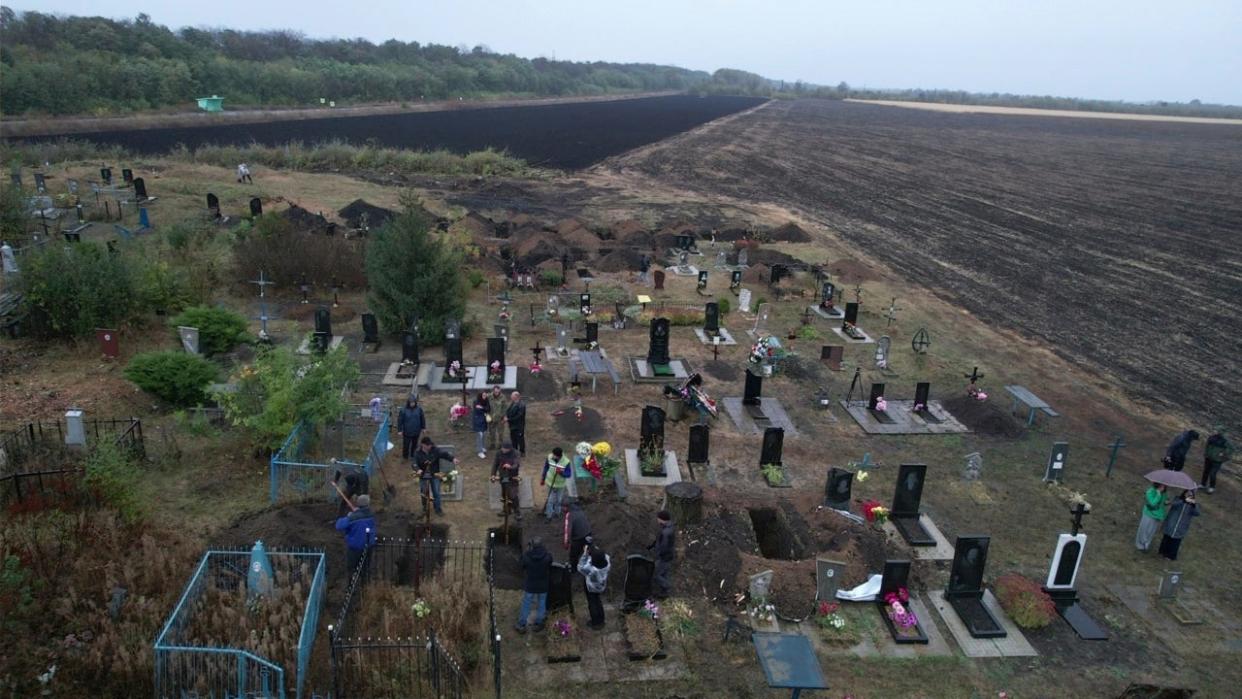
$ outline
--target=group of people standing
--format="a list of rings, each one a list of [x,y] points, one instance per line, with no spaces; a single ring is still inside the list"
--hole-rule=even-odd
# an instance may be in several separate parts
[[[1218,474],[1223,464],[1232,458],[1233,446],[1219,427],[1206,441],[1204,452],[1204,465],[1198,488],[1183,489],[1182,493],[1171,500],[1168,493],[1169,485],[1153,482],[1146,492],[1135,543],[1140,553],[1149,551],[1157,531],[1163,535],[1157,551],[1167,560],[1177,560],[1181,544],[1187,533],[1194,518],[1200,515],[1200,507],[1197,501],[1196,489],[1210,494],[1215,492]],[[1200,438],[1200,434],[1192,429],[1180,433],[1167,447],[1162,463],[1169,471],[1182,472],[1193,443]]]

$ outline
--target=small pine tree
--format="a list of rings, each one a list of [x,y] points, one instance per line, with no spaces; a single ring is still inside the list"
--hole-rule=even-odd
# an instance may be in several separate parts
[[[465,296],[461,255],[449,248],[432,230],[432,225],[420,205],[410,198],[403,202],[403,211],[375,233],[367,248],[366,261],[369,306],[386,332],[396,334],[405,331],[410,316],[415,313],[419,320],[421,341],[438,342],[443,339],[445,322],[452,318],[460,318],[465,308]]]

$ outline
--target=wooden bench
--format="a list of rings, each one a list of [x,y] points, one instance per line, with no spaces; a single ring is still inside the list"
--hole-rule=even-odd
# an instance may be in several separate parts
[[[1059,413],[1048,404],[1022,385],[1007,385],[1003,388],[1014,397],[1010,413],[1017,414],[1019,402],[1028,408],[1027,427],[1033,426],[1037,413],[1042,412],[1049,417],[1059,417]]]

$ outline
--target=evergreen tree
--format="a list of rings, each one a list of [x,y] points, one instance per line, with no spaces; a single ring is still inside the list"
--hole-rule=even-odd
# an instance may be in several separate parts
[[[382,228],[373,233],[367,248],[366,261],[369,306],[386,332],[396,334],[406,331],[410,315],[417,315],[420,326],[420,340],[430,343],[439,343],[444,337],[445,320],[461,317],[465,306],[465,294],[462,271],[462,256],[433,231],[430,217],[414,199],[403,199],[403,211]]]

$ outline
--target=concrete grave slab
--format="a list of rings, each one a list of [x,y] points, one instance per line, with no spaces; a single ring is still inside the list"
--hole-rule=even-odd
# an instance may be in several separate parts
[[[931,614],[929,606],[923,601],[918,593],[911,593],[909,608],[916,614],[928,639],[928,644],[897,644],[883,626],[883,621],[879,616],[880,612],[873,602],[842,602],[853,612],[874,616],[875,632],[864,635],[861,642],[852,647],[824,642],[813,617],[796,625],[797,630],[810,638],[818,653],[830,656],[909,658],[949,656],[954,655],[953,648]]]
[[[834,307],[832,314],[825,310],[817,304],[816,305],[807,306],[813,312],[824,319],[838,321],[844,319],[844,312],[842,308]]]
[[[463,384],[459,381],[446,381],[446,368],[432,362],[428,374],[427,389],[434,391],[452,391],[461,392]],[[467,378],[465,385],[468,390],[475,380],[475,376],[486,373],[486,368],[481,366],[468,366],[464,368]]]
[[[677,276],[697,276],[700,270],[694,265],[687,265],[685,266],[674,266],[667,269]]]
[[[860,345],[861,344],[872,344],[876,341],[868,335],[862,328],[856,326],[857,332],[863,336],[861,339],[855,339],[845,334],[840,327],[833,327],[832,330],[846,342],[852,344]]]
[[[779,427],[785,430],[786,437],[799,436],[799,432],[778,399],[769,397],[763,397],[761,407],[767,419],[762,425],[752,417],[747,409],[742,403],[742,397],[725,397],[721,401],[727,414],[742,434],[762,434],[767,427]]]
[[[720,337],[720,346],[735,346],[737,342],[729,331],[725,327],[721,327],[717,330]],[[703,328],[695,328],[694,332],[702,344],[710,346],[714,344],[712,338],[708,336]]]
[[[427,363],[421,363],[415,366],[413,371],[407,376],[402,376],[401,362],[395,362],[390,364],[382,381],[383,385],[407,387],[423,386],[427,384],[432,365]]]
[[[919,522],[936,542],[934,546],[910,546],[910,556],[915,560],[952,561],[955,549],[926,513],[920,513]],[[901,541],[901,536],[890,519],[882,525],[885,533],[893,540]]]
[[[1006,616],[990,590],[985,590],[981,601],[1008,634],[1004,638],[973,638],[946,598],[943,589],[930,593],[931,600],[954,639],[967,657],[1023,657],[1038,656],[1037,652],[1014,623]]]
[[[443,500],[448,501],[460,501],[464,500],[464,494],[465,486],[464,481],[465,475],[458,468],[458,474],[451,484],[442,484],[441,489],[441,495]]]
[[[627,357],[630,368],[632,380],[636,383],[662,383],[687,379],[690,375],[690,365],[687,360],[680,358],[670,358],[669,368],[673,371],[673,376],[656,376],[644,357]]]
[[[644,476],[641,471],[637,449],[625,449],[626,477],[627,483],[631,486],[657,486],[662,487],[682,480],[678,461],[675,452],[666,449],[664,461],[666,476],[660,477]]]
[[[485,367],[477,367],[477,371],[473,372],[469,389],[477,391],[490,389],[494,384],[487,381],[487,372]],[[506,366],[503,382],[500,384],[502,389],[506,391],[516,390],[517,386],[517,366]]]
[[[914,402],[910,400],[888,400],[886,412],[892,423],[880,423],[869,412],[865,401],[849,403],[843,400],[838,402],[867,434],[944,434],[970,432],[969,428],[962,424],[937,401],[929,401],[928,410],[941,422],[931,423],[923,420],[913,413]]]

